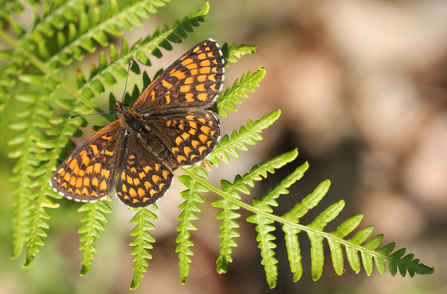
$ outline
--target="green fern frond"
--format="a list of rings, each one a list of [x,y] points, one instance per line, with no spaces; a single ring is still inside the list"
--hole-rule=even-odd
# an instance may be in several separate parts
[[[255,92],[255,87],[259,87],[259,82],[265,77],[266,71],[262,68],[264,67],[260,67],[253,75],[249,70],[247,74],[243,74],[240,80],[236,79],[231,88],[228,85],[224,94],[220,94],[215,105],[214,104],[213,110],[223,117],[229,116],[226,110],[237,111],[237,108],[235,104],[241,104],[242,102],[241,97],[246,99],[249,95],[245,92]]]
[[[15,97],[25,105],[18,116],[23,118],[18,122],[10,125],[10,128],[18,131],[8,142],[10,146],[20,145],[8,155],[13,158],[20,158],[13,169],[12,181],[17,182],[14,190],[17,194],[14,204],[15,208],[14,227],[14,248],[12,258],[17,258],[22,252],[26,243],[28,247],[27,260],[25,266],[29,266],[32,262],[39,249],[44,243],[42,238],[47,236],[44,230],[49,228],[46,221],[49,217],[44,207],[53,208],[58,207],[46,197],[48,195],[57,198],[61,196],[54,193],[48,192],[47,182],[52,173],[52,168],[44,164],[48,155],[45,148],[46,136],[39,128],[48,128],[49,125],[48,120],[53,111],[47,102],[50,98],[42,92],[38,93],[28,93],[19,95]]]
[[[179,257],[179,279],[181,284],[185,284],[189,275],[190,266],[191,260],[189,256],[193,256],[193,252],[190,247],[194,245],[190,239],[191,235],[189,231],[193,231],[197,230],[196,226],[191,221],[199,219],[196,213],[201,211],[197,204],[205,202],[203,198],[199,193],[208,192],[208,189],[194,178],[188,175],[178,177],[179,181],[185,185],[188,189],[182,192],[181,195],[185,200],[179,207],[182,211],[177,220],[180,222],[176,229],[179,233],[176,239],[177,246],[176,251]],[[193,170],[194,174],[202,178],[207,178],[207,174],[205,170],[200,167],[195,167]]]
[[[79,234],[83,234],[80,240],[84,243],[78,248],[84,252],[82,252],[83,258],[81,262],[82,266],[80,273],[81,276],[84,276],[90,271],[94,257],[97,250],[94,244],[100,236],[100,231],[104,231],[105,229],[104,223],[107,222],[107,218],[106,213],[111,213],[112,211],[107,201],[111,201],[111,197],[109,195],[104,201],[100,201],[92,203],[86,203],[81,206],[78,210],[78,212],[86,212],[80,221],[84,223],[78,231]]]
[[[407,271],[412,278],[416,274],[432,274],[434,271],[434,269],[423,264],[419,262],[419,259],[413,259],[415,254],[408,254],[404,256],[406,249],[402,248],[391,255],[391,259],[386,259],[389,263],[389,268],[390,272],[394,277],[397,273],[398,268],[401,276],[405,277]],[[394,247],[394,243],[390,243],[378,250],[381,254],[386,256]],[[377,258],[374,258],[377,267],[379,260],[381,264],[385,262]],[[389,244],[391,249],[386,248]]]
[[[158,220],[157,216],[151,211],[157,211],[158,207],[154,204],[146,208],[134,209],[136,208],[129,208],[128,211],[137,211],[137,212],[128,224],[132,225],[136,225],[129,235],[135,236],[134,240],[129,245],[135,247],[130,254],[135,256],[133,260],[134,264],[132,268],[134,272],[130,289],[134,290],[137,288],[141,281],[148,265],[147,259],[152,259],[152,256],[148,250],[153,248],[151,243],[155,243],[155,239],[149,231],[151,230],[155,230],[155,226],[150,222]]]
[[[363,215],[358,215],[351,218],[344,222],[329,234],[323,231],[327,224],[334,219],[340,213],[344,206],[344,201],[340,201],[330,206],[316,217],[308,226],[298,225],[299,219],[318,204],[328,191],[330,185],[330,181],[325,181],[316,188],[314,192],[305,198],[281,218],[276,219],[284,224],[283,229],[285,233],[286,245],[291,269],[294,274],[294,282],[298,281],[302,275],[301,254],[297,234],[302,231],[306,232],[311,242],[311,252],[312,274],[313,279],[317,280],[321,277],[323,268],[324,261],[323,240],[327,239],[330,248],[332,261],[335,271],[340,276],[344,270],[343,246],[346,250],[347,259],[351,267],[356,273],[360,272],[362,264],[368,276],[372,273],[374,261],[379,272],[383,274],[385,270],[385,262],[389,263],[390,272],[395,276],[397,265],[401,270],[402,276],[405,276],[406,269],[412,275],[417,272],[419,274],[428,274],[433,272],[433,269],[424,265],[419,263],[419,260],[412,260],[414,256],[410,254],[401,260],[402,255],[398,254],[389,255],[394,248],[394,244],[389,244],[378,250],[375,249],[379,246],[383,236],[379,235],[372,238],[362,246],[362,245],[371,235],[373,231],[373,226],[367,227],[359,231],[349,239],[345,240],[344,238],[358,227],[363,219]],[[358,253],[363,258],[361,263]]]
[[[278,261],[274,256],[275,253],[274,250],[277,246],[273,241],[277,238],[271,234],[275,229],[275,227],[271,225],[274,221],[274,220],[258,215],[254,216],[247,218],[248,222],[256,224],[256,228],[255,229],[258,233],[256,240],[259,243],[258,248],[260,248],[261,252],[262,259],[261,263],[264,267],[268,284],[269,284],[270,288],[274,288],[276,285],[277,276],[278,274],[276,265]]]
[[[219,274],[226,273],[228,263],[233,261],[232,254],[231,256],[233,250],[232,247],[237,247],[237,242],[233,239],[241,236],[235,229],[239,228],[239,224],[234,220],[239,218],[241,215],[234,211],[241,209],[238,205],[225,198],[223,198],[213,202],[211,206],[222,209],[215,218],[222,221],[219,227],[220,231],[218,237],[221,238],[220,245],[220,249],[219,256],[216,261],[216,269]],[[236,199],[241,200],[240,196],[235,190],[232,196]]]
[[[281,110],[275,110],[254,123],[249,119],[247,123],[247,127],[241,126],[238,133],[236,130],[232,131],[231,140],[228,135],[224,136],[211,155],[207,157],[207,160],[216,167],[220,167],[220,161],[229,164],[229,155],[239,159],[239,154],[237,150],[245,151],[249,150],[246,145],[255,145],[257,141],[259,141],[263,139],[260,134],[277,120],[281,114]]]
[[[224,43],[221,48],[225,60],[226,60],[233,63],[237,62],[238,59],[245,55],[249,55],[255,53],[256,51],[257,46],[249,45],[241,45],[237,46],[234,42],[229,48],[227,43]],[[226,66],[228,66],[228,62],[227,61]]]
[[[271,233],[276,229],[271,224],[275,221],[283,225],[287,250],[291,269],[294,274],[294,282],[298,281],[302,275],[301,252],[297,234],[302,231],[306,232],[311,242],[312,277],[315,281],[321,277],[324,262],[323,239],[327,239],[331,250],[332,263],[337,274],[342,274],[344,268],[342,247],[346,248],[347,259],[355,272],[360,272],[362,262],[367,274],[371,274],[374,261],[379,272],[383,275],[385,268],[385,263],[388,262],[391,274],[396,275],[398,267],[403,277],[407,270],[412,277],[415,273],[428,274],[433,273],[433,269],[420,263],[411,253],[403,257],[405,249],[400,250],[389,256],[395,244],[389,244],[376,251],[382,239],[382,235],[378,235],[362,245],[372,233],[374,227],[368,227],[361,230],[348,240],[342,239],[358,227],[364,216],[359,215],[347,220],[331,233],[327,233],[323,231],[327,224],[338,216],[344,206],[344,200],[330,206],[316,217],[309,225],[299,225],[299,219],[318,204],[326,194],[330,185],[330,181],[325,181],[316,188],[314,192],[306,197],[281,217],[274,215],[272,207],[277,206],[276,198],[283,194],[288,194],[288,188],[303,176],[308,167],[307,163],[303,164],[261,199],[253,198],[253,206],[247,204],[242,201],[238,191],[247,194],[251,193],[246,185],[253,187],[255,180],[262,180],[261,176],[266,177],[266,171],[271,173],[285,164],[294,160],[298,152],[294,150],[270,160],[258,166],[254,166],[251,171],[243,176],[237,176],[233,184],[223,180],[221,184],[222,190],[217,189],[202,179],[185,169],[188,175],[206,188],[212,190],[224,198],[214,202],[213,206],[223,209],[216,218],[222,219],[220,237],[222,238],[221,251],[217,260],[217,269],[220,274],[226,272],[227,263],[231,261],[232,248],[238,245],[233,239],[239,235],[234,229],[238,227],[236,220],[240,215],[233,211],[243,207],[254,214],[247,218],[248,222],[256,224],[257,237],[268,284],[273,288],[276,284],[277,278],[276,260],[274,256],[276,246],[274,242],[275,238]],[[361,264],[358,252],[362,258]]]

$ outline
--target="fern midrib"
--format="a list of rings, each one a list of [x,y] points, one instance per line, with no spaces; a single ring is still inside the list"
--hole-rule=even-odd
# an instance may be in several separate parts
[[[191,243],[192,245],[189,245],[187,241],[190,240],[189,235],[190,235],[187,223],[191,221],[188,216],[190,213],[195,214],[195,213],[191,208],[193,200],[188,200],[192,197],[188,197],[186,206],[183,210],[183,217],[181,221],[183,223],[180,233],[179,231],[179,236],[183,237],[179,240],[180,250],[178,250],[179,256],[179,266],[180,282],[183,284],[186,280],[189,274],[191,260],[189,257],[188,250],[190,246],[193,246],[192,242]],[[189,192],[190,194],[194,193],[193,189],[196,179],[195,181],[193,177],[194,182],[191,185]],[[185,239],[184,236],[189,236]]]
[[[231,223],[232,219],[230,215],[230,212],[234,211],[234,210],[230,208],[230,200],[226,199],[225,198],[224,212],[225,210],[224,219],[222,220],[222,224],[224,224],[224,229],[221,231],[224,231],[224,237],[223,235],[222,239],[224,242],[223,246],[221,246],[221,255],[223,254],[227,260],[228,261],[232,261],[231,258],[231,254],[232,250],[231,241],[233,238],[231,237],[231,233],[234,228],[232,228]],[[228,258],[229,256],[230,260]]]
[[[350,243],[349,241],[341,238],[336,237],[332,234],[305,226],[288,220],[279,216],[266,212],[233,197],[228,193],[210,184],[206,181],[195,174],[191,169],[187,168],[182,168],[182,172],[183,171],[204,186],[222,197],[251,212],[255,214],[259,215],[264,218],[269,218],[277,222],[282,224],[286,224],[296,229],[317,235],[325,238],[326,239],[331,239],[340,244],[347,246],[354,247],[357,251],[364,252],[371,256],[386,260],[389,264],[391,261],[399,264],[403,264],[400,260],[397,262],[389,256],[384,256],[379,253],[375,251],[371,250],[365,248],[360,245]]]
[[[140,211],[139,221],[137,225],[141,226],[140,227],[138,232],[138,236],[140,236],[140,240],[136,246],[138,246],[138,251],[135,257],[137,260],[135,261],[135,265],[139,268],[138,270],[139,272],[143,272],[144,268],[144,264],[142,264],[144,257],[141,257],[142,255],[143,250],[147,250],[144,247],[144,246],[146,242],[143,237],[145,232],[144,225],[145,220],[143,211]],[[146,208],[142,207],[141,210]]]
[[[188,217],[189,212],[191,212],[191,201],[189,200],[187,200],[187,204],[184,210],[183,219],[180,221],[184,223],[180,232],[181,235],[184,235],[189,233],[189,231],[186,224],[189,222],[191,222]],[[183,251],[186,257],[189,255],[186,252],[186,251],[189,247],[183,239],[182,239],[180,243],[181,243],[182,253]],[[193,193],[190,189],[189,193]],[[192,188],[194,185],[194,183],[192,183]]]
[[[84,243],[86,248],[84,250],[85,256],[83,253],[83,257],[82,264],[86,266],[85,261],[91,261],[91,259],[87,256],[91,255],[94,255],[94,253],[91,249],[93,248],[93,244],[95,241],[95,237],[93,236],[93,232],[96,228],[95,229],[94,223],[96,218],[95,216],[97,211],[99,210],[97,206],[100,203],[98,202],[94,203],[93,203],[92,207],[90,210],[90,214],[88,222],[88,230],[86,234],[87,235],[87,239]]]

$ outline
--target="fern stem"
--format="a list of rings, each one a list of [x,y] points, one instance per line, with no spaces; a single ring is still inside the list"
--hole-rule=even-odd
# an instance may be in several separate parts
[[[315,236],[322,237],[328,240],[332,240],[345,246],[348,246],[358,251],[367,253],[372,256],[376,258],[380,258],[385,259],[388,263],[393,262],[397,262],[391,257],[384,257],[381,253],[374,250],[370,250],[360,245],[356,245],[349,241],[342,238],[336,237],[330,233],[325,232],[311,227],[294,222],[283,217],[268,213],[263,210],[235,198],[228,193],[214,186],[198,176],[189,168],[182,168],[182,171],[189,175],[196,181],[210,190],[214,192],[218,195],[237,205],[246,209],[254,214],[259,215],[264,218],[268,218],[273,220],[281,224],[286,224],[291,227],[311,234]],[[403,261],[401,264],[404,265]]]

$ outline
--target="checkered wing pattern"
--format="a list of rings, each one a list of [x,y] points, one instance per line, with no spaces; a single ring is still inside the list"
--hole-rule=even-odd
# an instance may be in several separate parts
[[[203,108],[212,106],[223,84],[224,76],[224,61],[222,53],[217,44],[214,40],[208,39],[198,44],[192,48],[172,64],[142,92],[133,107],[142,114],[147,113],[152,113],[164,110],[183,107],[198,107]]]
[[[122,136],[119,121],[115,121],[106,126],[99,131],[66,159],[56,171],[53,175],[50,181],[50,185],[62,195],[69,198],[79,201],[94,201],[99,200],[110,194],[113,188],[115,163],[118,157],[119,146]]]
[[[184,109],[170,110],[164,113],[162,112],[155,114],[147,123],[152,131],[158,136],[171,152],[180,166],[188,166],[196,163],[204,159],[215,147],[217,141],[220,136],[220,129],[218,121],[211,111],[190,108],[192,109]]]
[[[116,180],[116,193],[121,202],[131,207],[140,207],[150,205],[166,193],[172,182],[173,178],[173,172],[179,167],[175,162],[174,158],[159,139],[146,130],[141,137],[135,133],[129,136],[120,166],[117,167]]]
[[[222,88],[224,77],[224,62],[221,51],[214,40],[209,39],[197,44],[171,65],[143,91],[132,108],[118,102],[114,105],[120,119],[103,128],[70,156],[56,171],[50,180],[50,184],[59,194],[78,201],[94,201],[99,200],[110,194],[114,187],[121,202],[131,207],[142,207],[153,203],[167,192],[173,180],[173,172],[182,166],[188,166],[203,160],[215,147],[220,134],[219,123],[213,112],[203,109],[212,106]]]

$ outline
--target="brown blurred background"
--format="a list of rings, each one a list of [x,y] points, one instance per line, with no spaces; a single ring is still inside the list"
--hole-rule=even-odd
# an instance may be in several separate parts
[[[218,197],[210,193],[204,195],[206,202],[196,222],[198,229],[191,237],[194,244],[190,278],[185,286],[180,286],[178,279],[178,262],[175,246],[178,206],[183,200],[177,193],[185,189],[179,181],[175,182],[168,195],[157,202],[159,207],[157,229],[153,233],[157,241],[145,276],[136,293],[447,293],[447,22],[447,0],[408,1],[349,0],[327,1],[295,0],[285,1],[216,1],[210,0],[211,10],[204,23],[181,44],[177,44],[159,60],[152,58],[153,67],[145,68],[151,77],[160,67],[166,67],[194,44],[210,36],[221,43],[258,45],[257,54],[244,57],[227,68],[226,84],[231,86],[234,80],[250,69],[253,73],[262,64],[268,73],[254,93],[226,118],[221,118],[222,134],[229,134],[249,119],[255,121],[276,109],[282,109],[281,118],[263,134],[264,140],[249,148],[250,152],[240,152],[240,159],[230,158],[231,164],[212,169],[210,176],[212,184],[219,185],[220,178],[232,181],[236,174],[245,174],[253,165],[298,147],[300,154],[298,159],[256,185],[251,194],[241,196],[248,202],[253,196],[260,197],[303,162],[308,161],[310,166],[304,177],[290,189],[290,194],[281,196],[275,214],[282,214],[308,194],[324,179],[332,180],[332,186],[324,200],[302,220],[305,225],[331,204],[344,199],[347,205],[338,218],[327,226],[328,232],[355,214],[365,214],[361,227],[375,225],[374,235],[384,233],[383,245],[396,241],[396,249],[405,247],[426,265],[436,268],[434,275],[410,277],[391,277],[388,268],[383,276],[376,271],[368,278],[363,270],[357,276],[345,262],[346,273],[340,277],[334,273],[326,241],[326,261],[323,275],[319,281],[313,283],[310,273],[309,242],[306,235],[300,234],[304,273],[300,281],[293,284],[280,226],[277,231],[278,285],[273,291],[268,289],[256,241],[254,226],[245,222],[247,211],[240,211],[238,247],[233,250],[234,262],[228,265],[228,274],[220,275],[214,270],[219,248],[217,210],[208,205]],[[133,215],[114,200],[106,229],[97,243],[98,252],[91,271],[87,277],[79,277],[81,255],[78,233],[80,214],[75,212],[78,204],[62,199],[61,208],[51,212],[49,238],[30,269],[20,269],[23,260],[9,261],[8,256],[12,245],[1,245],[3,252],[0,267],[0,293],[127,293],[132,277],[132,263],[128,222]],[[143,26],[125,34],[130,44],[152,32],[157,25],[169,24],[204,5],[203,1],[182,1],[176,0],[164,7]],[[5,212],[12,201],[12,197],[2,200]],[[93,133],[89,126],[80,142]],[[142,79],[130,76],[129,86]],[[107,99],[98,97],[96,101],[105,105]],[[123,88],[118,86],[115,91],[118,98]],[[10,235],[4,234],[4,241],[10,242]],[[85,63],[97,62],[97,56]]]

